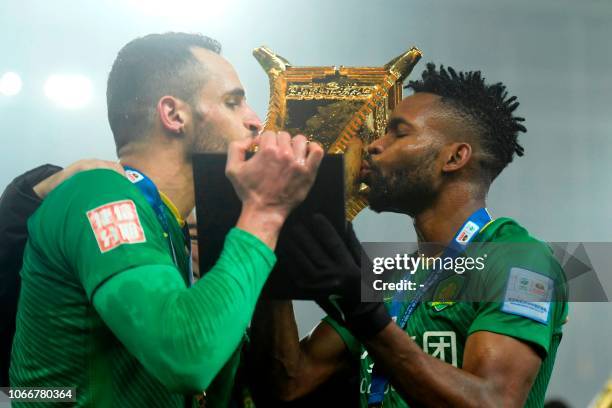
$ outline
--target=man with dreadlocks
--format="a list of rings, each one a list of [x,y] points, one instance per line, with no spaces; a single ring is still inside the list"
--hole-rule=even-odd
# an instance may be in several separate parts
[[[260,300],[252,327],[255,366],[271,373],[265,390],[272,390],[276,397],[288,401],[310,393],[333,375],[350,368],[351,357],[360,360],[360,405],[397,408],[410,406],[439,407],[542,407],[567,313],[567,295],[563,271],[547,245],[532,237],[527,230],[510,218],[492,219],[485,207],[485,198],[492,182],[516,155],[523,156],[523,148],[517,141],[518,133],[526,131],[521,118],[512,115],[519,103],[509,96],[503,83],[487,84],[479,72],[460,72],[428,63],[421,80],[408,83],[414,94],[404,99],[391,114],[385,135],[367,146],[369,155],[362,168],[362,178],[370,185],[369,202],[372,210],[404,213],[412,217],[420,243],[430,242],[445,243],[444,255],[465,257],[469,250],[462,244],[470,243],[489,251],[483,269],[461,274],[456,271],[446,275],[421,267],[413,277],[420,290],[398,300],[396,293],[379,303],[363,303],[360,294],[360,245],[350,230],[348,240],[341,238],[324,218],[318,217],[293,232],[297,245],[287,245],[296,262],[285,270],[299,287],[317,290],[323,297],[335,296],[336,302],[319,301],[330,314],[305,338],[299,342],[291,303]],[[334,314],[332,304],[341,312]],[[461,297],[470,292],[472,298]]]

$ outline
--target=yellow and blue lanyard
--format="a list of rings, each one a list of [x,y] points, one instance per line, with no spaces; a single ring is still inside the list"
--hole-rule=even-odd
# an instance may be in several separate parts
[[[181,267],[178,261],[177,248],[174,243],[170,231],[170,225],[164,208],[165,206],[158,189],[151,179],[141,172],[129,166],[124,166],[128,179],[138,188],[152,208],[157,218],[160,223],[165,234],[168,238],[173,262],[180,271]],[[188,250],[188,276],[189,286],[193,285],[194,281],[191,252],[191,246],[189,240],[189,234],[186,226],[183,227],[184,243]]]
[[[466,247],[493,219],[485,208],[481,208],[475,212],[464,222],[442,254],[443,259],[451,258],[454,259],[464,252]],[[399,314],[404,303],[402,292],[399,290],[393,298],[390,308],[390,315],[399,327],[405,331],[409,319],[424,296],[438,280],[442,274],[443,269],[437,269],[431,272],[423,284],[415,294],[414,298],[409,303],[400,318]],[[377,371],[374,365],[372,372],[371,388],[368,394],[368,407],[382,407],[385,390],[389,382],[388,378]]]

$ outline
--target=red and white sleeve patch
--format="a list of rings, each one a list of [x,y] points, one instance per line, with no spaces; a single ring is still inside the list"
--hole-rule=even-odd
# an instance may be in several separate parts
[[[95,236],[101,252],[105,253],[123,244],[133,244],[146,242],[144,231],[140,222],[136,207],[132,200],[123,200],[106,204],[91,210],[86,213]]]

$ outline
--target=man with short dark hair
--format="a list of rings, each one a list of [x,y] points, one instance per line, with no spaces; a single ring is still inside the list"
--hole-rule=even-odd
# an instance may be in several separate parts
[[[260,369],[270,371],[267,387],[283,400],[293,400],[315,389],[333,374],[346,369],[351,358],[360,359],[360,399],[362,407],[450,406],[455,407],[542,407],[567,313],[567,296],[563,272],[548,246],[534,238],[514,220],[507,218],[492,219],[485,207],[485,198],[492,182],[516,155],[523,156],[517,133],[524,132],[523,119],[512,115],[518,104],[501,83],[487,85],[479,72],[458,72],[429,64],[421,79],[408,84],[416,92],[402,101],[391,114],[385,135],[368,146],[369,159],[363,163],[361,177],[371,187],[368,198],[372,210],[404,213],[412,217],[420,243],[443,243],[445,252],[426,254],[434,259],[457,260],[489,251],[483,270],[445,273],[435,267],[420,267],[414,275],[395,275],[392,284],[407,276],[419,289],[412,293],[387,291],[383,303],[362,302],[361,247],[354,235],[346,244],[323,217],[317,217],[308,225],[294,229],[294,243],[287,246],[295,262],[287,271],[298,287],[318,290],[322,305],[330,315],[299,343],[292,308],[289,302],[259,302],[252,328],[254,353]]]
[[[193,395],[207,390],[208,406],[228,407],[244,334],[260,292],[276,260],[274,250],[279,232],[290,211],[303,200],[312,184],[323,153],[321,147],[283,132],[261,132],[261,123],[246,102],[244,90],[233,67],[219,53],[218,43],[201,35],[172,33],[151,35],[134,40],[120,51],[108,79],[108,116],[116,141],[118,155],[127,177],[105,168],[80,172],[55,188],[28,222],[29,238],[25,251],[15,337],[11,356],[10,379],[12,387],[75,387],[76,406],[180,407],[194,403]],[[228,234],[218,263],[194,285],[188,248],[189,240],[184,220],[194,208],[193,154],[205,151],[229,150],[226,172],[243,206],[235,228]],[[257,142],[259,151],[246,161],[245,154]]]

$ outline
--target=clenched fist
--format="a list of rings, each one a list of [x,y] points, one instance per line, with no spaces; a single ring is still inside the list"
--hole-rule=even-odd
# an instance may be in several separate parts
[[[265,131],[259,138],[259,150],[247,161],[245,155],[254,140],[250,139],[232,142],[229,147],[226,173],[243,205],[241,216],[237,225],[259,237],[270,246],[274,248],[280,228],[291,211],[304,200],[314,182],[318,168],[324,153],[320,145],[308,142],[303,135],[292,137],[286,132]]]

